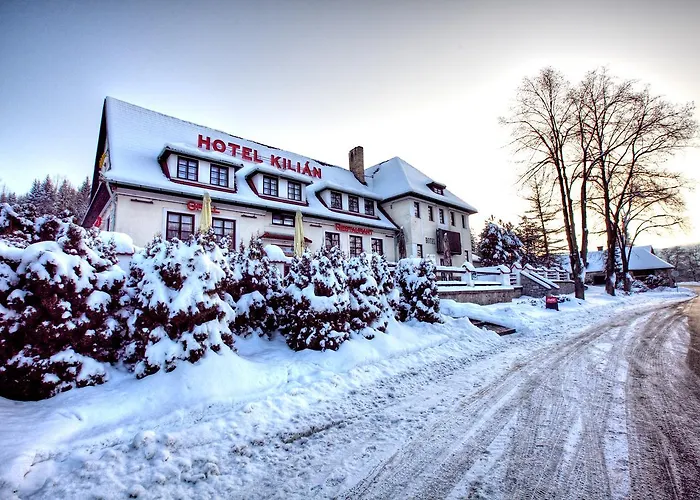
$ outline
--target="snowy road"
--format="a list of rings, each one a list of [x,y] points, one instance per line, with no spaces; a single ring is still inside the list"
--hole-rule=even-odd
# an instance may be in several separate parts
[[[513,365],[504,375],[469,394],[455,394],[448,411],[436,418],[403,447],[373,467],[369,475],[342,495],[348,498],[664,498],[700,498],[700,378],[687,367],[689,332],[683,313],[684,304],[618,318],[605,328],[592,327],[568,342],[538,351],[527,362]]]
[[[24,482],[20,498],[306,498],[696,498],[700,496],[700,378],[688,368],[688,362],[700,359],[697,351],[689,351],[691,337],[684,312],[691,312],[691,303],[672,300],[631,303],[616,313],[610,308],[550,316],[549,334],[499,338],[485,331],[480,338],[470,335],[395,360],[396,370],[383,364],[360,366],[347,376],[341,374],[301,388],[254,400],[239,410],[229,404],[213,404],[202,410],[177,411],[165,418],[137,424],[148,431],[98,434],[35,457]],[[574,332],[572,318],[590,327]],[[700,300],[694,299],[694,312],[700,319]],[[562,329],[551,329],[561,319]]]

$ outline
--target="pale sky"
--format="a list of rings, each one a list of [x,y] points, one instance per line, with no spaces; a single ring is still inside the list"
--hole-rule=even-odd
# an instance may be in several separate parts
[[[144,107],[347,168],[347,152],[356,145],[364,146],[366,167],[398,155],[443,184],[481,212],[470,220],[477,233],[489,215],[516,222],[525,205],[519,198],[516,183],[518,168],[507,146],[509,135],[496,121],[507,109],[521,80],[548,64],[562,71],[574,83],[588,70],[605,64],[613,74],[650,83],[652,92],[665,95],[672,102],[700,101],[700,1],[464,1],[331,1],[186,2],[170,1],[59,2],[3,0],[0,4],[0,181],[16,192],[26,192],[35,176],[64,175],[76,184],[92,173],[103,99],[109,95]],[[687,232],[645,236],[638,242],[659,247],[700,241],[700,190],[687,196],[690,227]],[[694,149],[676,157],[671,164],[700,185],[700,150]]]

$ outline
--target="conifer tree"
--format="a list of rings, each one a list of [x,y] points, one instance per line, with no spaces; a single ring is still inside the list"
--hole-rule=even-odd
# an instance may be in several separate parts
[[[398,307],[396,311],[397,319],[404,322],[413,319],[423,322],[433,323],[442,322],[439,311],[439,296],[436,282],[435,265],[430,259],[400,259],[397,266],[395,280],[399,295]]]

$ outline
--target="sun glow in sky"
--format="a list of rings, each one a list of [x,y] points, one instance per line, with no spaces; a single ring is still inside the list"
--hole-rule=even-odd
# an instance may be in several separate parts
[[[526,206],[517,193],[518,166],[508,146],[509,132],[498,124],[522,79],[550,64],[576,83],[586,71],[604,65],[620,77],[637,79],[674,102],[700,101],[699,2],[606,1],[466,2],[322,1],[200,2],[55,2],[6,0],[0,6],[0,182],[16,192],[26,192],[35,176],[64,175],[77,184],[92,173],[103,98],[108,95],[161,112],[324,161],[347,167],[347,152],[356,145],[364,146],[367,167],[397,155],[430,175],[481,211],[470,219],[476,233],[490,215],[515,222]],[[687,193],[689,227],[684,231],[642,237],[639,242],[656,246],[700,242],[700,192]],[[673,159],[669,165],[684,172],[696,187],[700,182],[700,150],[691,148]]]

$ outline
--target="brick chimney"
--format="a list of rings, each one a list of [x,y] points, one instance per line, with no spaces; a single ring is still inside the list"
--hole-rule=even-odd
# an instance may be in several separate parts
[[[362,146],[358,146],[349,151],[349,168],[360,183],[366,184],[365,180],[364,167],[364,155]]]

